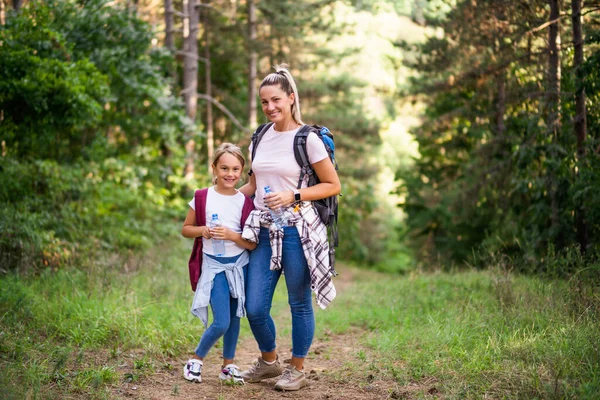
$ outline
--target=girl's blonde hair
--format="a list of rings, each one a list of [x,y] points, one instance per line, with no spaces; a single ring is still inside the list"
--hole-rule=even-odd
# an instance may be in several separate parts
[[[278,85],[288,96],[294,93],[294,102],[291,107],[291,113],[295,122],[299,124],[303,124],[301,117],[300,104],[300,99],[295,81],[290,72],[287,64],[284,63],[279,65],[273,66],[276,72],[268,74],[261,83],[259,87],[259,91],[265,86],[269,86]]]
[[[241,150],[239,147],[231,143],[226,142],[223,143],[213,152],[212,163],[213,168],[216,168],[218,161],[222,155],[226,154],[231,154],[239,160],[241,164],[243,169],[245,165],[245,159]],[[216,178],[213,179],[213,184],[216,184]]]

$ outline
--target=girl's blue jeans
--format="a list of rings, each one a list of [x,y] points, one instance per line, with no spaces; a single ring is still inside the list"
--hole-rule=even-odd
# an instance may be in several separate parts
[[[211,293],[210,303],[213,317],[213,322],[206,330],[201,338],[195,353],[198,357],[204,358],[222,335],[223,338],[223,359],[234,359],[236,347],[240,330],[240,318],[236,316],[237,306],[237,299],[230,297],[229,285],[224,272],[220,272],[215,276]],[[234,262],[240,256],[226,257],[216,257],[208,255],[218,261],[225,263]],[[244,266],[244,276],[246,276],[248,266]]]
[[[282,270],[270,271],[270,259],[272,254],[268,229],[261,227],[259,235],[259,242],[257,248],[251,251],[246,283],[246,309],[250,326],[261,352],[269,352],[276,349],[276,330],[274,322],[270,314],[274,292],[283,270],[288,293],[288,302],[291,308],[292,322],[292,356],[302,358],[306,357],[314,336],[315,324],[311,293],[310,274],[303,250],[298,232],[296,227],[285,227],[282,252]]]

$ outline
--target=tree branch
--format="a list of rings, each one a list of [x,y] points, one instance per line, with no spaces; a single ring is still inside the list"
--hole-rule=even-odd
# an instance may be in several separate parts
[[[190,52],[181,51],[177,51],[176,54],[178,55],[182,55],[187,57],[191,57],[195,59],[196,59],[196,61],[206,62],[206,59]]]
[[[213,104],[229,117],[230,120],[241,130],[246,133],[253,133],[249,128],[243,126],[232,113],[221,103],[213,97],[203,94],[198,93],[197,95],[199,99],[203,99],[203,100],[211,102]]]

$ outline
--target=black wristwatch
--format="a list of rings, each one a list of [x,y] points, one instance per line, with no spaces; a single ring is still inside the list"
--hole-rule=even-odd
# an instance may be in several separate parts
[[[295,202],[299,202],[301,201],[301,197],[300,193],[298,189],[293,189],[294,196],[294,200]]]

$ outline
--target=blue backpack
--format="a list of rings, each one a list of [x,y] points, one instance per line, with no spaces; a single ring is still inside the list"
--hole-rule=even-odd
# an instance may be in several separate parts
[[[301,171],[298,181],[297,188],[300,189],[303,181],[308,176],[308,186],[314,186],[320,182],[318,177],[309,161],[306,144],[308,135],[312,132],[316,134],[324,144],[329,157],[333,164],[336,171],[339,169],[335,157],[335,145],[332,134],[327,127],[315,125],[303,125],[295,135],[293,147],[295,159],[300,167]],[[337,275],[334,269],[335,257],[335,249],[339,244],[337,225],[338,215],[338,196],[335,195],[324,199],[317,200],[312,202],[321,220],[327,228],[329,236],[329,254],[330,264],[335,275]],[[254,160],[258,145],[264,135],[274,123],[270,122],[265,124],[260,125],[253,134],[251,139],[252,147],[252,160]],[[252,171],[248,172],[251,176]]]

